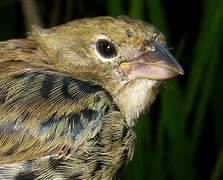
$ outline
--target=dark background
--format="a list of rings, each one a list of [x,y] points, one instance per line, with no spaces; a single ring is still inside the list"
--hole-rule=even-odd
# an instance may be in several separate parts
[[[44,27],[50,27],[61,24],[78,18],[109,15],[127,15],[147,21],[155,25],[166,35],[171,52],[178,60],[185,70],[185,75],[168,81],[165,87],[151,108],[149,113],[142,116],[138,122],[136,127],[137,135],[137,142],[134,160],[130,162],[123,175],[123,180],[129,180],[133,179],[142,180],[148,179],[155,180],[223,180],[223,120],[222,116],[223,108],[223,63],[222,59],[223,25],[223,0],[186,0],[182,1],[178,0],[124,0],[57,0],[0,0],[0,41],[16,38],[25,38],[31,24],[38,24]]]

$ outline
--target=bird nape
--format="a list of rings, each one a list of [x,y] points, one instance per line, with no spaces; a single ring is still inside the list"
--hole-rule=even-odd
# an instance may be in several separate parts
[[[0,156],[0,179],[39,179],[43,180],[54,179],[84,179],[88,180],[99,179],[119,179],[120,173],[123,168],[132,157],[134,152],[134,145],[135,137],[134,126],[141,113],[151,105],[157,94],[162,81],[183,73],[183,69],[165,47],[166,43],[163,34],[154,28],[151,24],[124,16],[117,17],[99,17],[76,20],[63,25],[48,29],[44,29],[34,26],[27,39],[12,40],[0,42],[0,145],[1,149]]]

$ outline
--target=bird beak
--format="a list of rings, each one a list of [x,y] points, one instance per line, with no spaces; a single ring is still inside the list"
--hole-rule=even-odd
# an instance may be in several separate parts
[[[145,53],[134,59],[130,62],[122,63],[120,66],[123,70],[128,79],[137,79],[142,78],[156,80],[161,80],[168,79],[175,76],[184,74],[184,70],[182,68],[173,56],[169,53],[167,49],[160,44],[154,40],[152,40],[149,45],[148,48],[148,52]]]

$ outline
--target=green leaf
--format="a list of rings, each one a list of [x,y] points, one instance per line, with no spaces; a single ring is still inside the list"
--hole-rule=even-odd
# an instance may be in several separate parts
[[[143,18],[143,0],[131,0],[130,6],[129,15],[130,16],[134,18],[144,19]]]
[[[108,14],[111,16],[116,16],[124,14],[123,5],[121,0],[108,0],[108,7],[107,5],[108,9]]]

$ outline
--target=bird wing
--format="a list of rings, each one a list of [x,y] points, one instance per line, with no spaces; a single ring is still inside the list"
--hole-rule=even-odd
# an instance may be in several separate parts
[[[47,70],[43,68],[30,66],[29,64],[20,60],[13,60],[8,60],[0,61],[0,164],[8,164],[26,160],[35,159],[43,157],[56,156],[68,156],[72,153],[83,143],[94,136],[100,129],[102,119],[112,108],[111,98],[101,86],[94,83],[73,78],[53,70]]]

